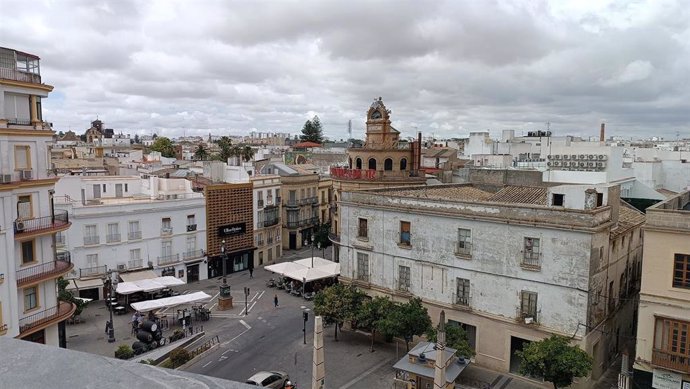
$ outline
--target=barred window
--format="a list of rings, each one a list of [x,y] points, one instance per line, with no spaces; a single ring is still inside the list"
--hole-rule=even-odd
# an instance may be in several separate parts
[[[465,306],[469,305],[470,291],[470,279],[456,278],[456,304],[461,305],[465,305]]]
[[[368,223],[367,219],[363,218],[359,218],[358,235],[359,238],[368,238]]]
[[[531,317],[536,319],[537,311],[537,292],[523,291],[521,293],[521,313],[523,317]]]
[[[407,292],[410,288],[410,267],[401,265],[399,267],[398,288],[399,290]]]
[[[359,280],[369,282],[369,258],[368,254],[362,253],[357,253],[357,279]]]

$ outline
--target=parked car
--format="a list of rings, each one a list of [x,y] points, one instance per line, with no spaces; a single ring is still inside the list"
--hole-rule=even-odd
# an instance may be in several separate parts
[[[277,371],[262,371],[256,373],[245,382],[248,384],[254,385],[262,387],[280,389],[284,388],[285,384],[289,379],[288,373]]]

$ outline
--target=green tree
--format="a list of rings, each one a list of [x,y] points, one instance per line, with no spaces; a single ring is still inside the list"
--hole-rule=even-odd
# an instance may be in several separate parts
[[[332,243],[329,238],[330,229],[331,227],[330,222],[325,223],[321,223],[315,226],[314,237],[314,244],[319,244],[322,249],[332,246]]]
[[[174,147],[172,142],[169,138],[165,137],[157,137],[151,147],[152,150],[160,152],[163,157],[174,157],[175,153],[174,151]]]
[[[395,303],[386,297],[381,297],[377,296],[372,299],[365,299],[357,313],[356,318],[358,327],[367,328],[371,331],[371,342],[370,351],[374,352],[374,343],[376,332],[386,335],[394,335],[395,326],[391,321],[391,314],[395,308]]]
[[[140,143],[140,139],[138,134],[135,134],[134,138],[134,142],[135,144],[139,144]]]
[[[58,300],[71,303],[75,305],[76,309],[73,315],[80,315],[85,307],[89,304],[82,300],[75,297],[72,292],[65,289],[69,285],[69,281],[61,277],[59,277],[57,281],[58,291]]]
[[[420,336],[428,332],[431,327],[431,321],[427,309],[423,306],[420,298],[413,298],[406,303],[397,305],[391,316],[392,319],[395,324],[394,335],[404,338],[407,351],[409,351],[409,344],[415,335]]]
[[[318,116],[314,116],[311,120],[307,120],[304,125],[302,130],[302,134],[300,137],[300,141],[306,141],[319,143],[323,143],[323,133],[321,124]]]
[[[203,161],[207,159],[208,157],[208,151],[206,147],[202,144],[199,144],[196,149],[194,155],[195,159]]]
[[[241,152],[241,156],[243,160],[243,161],[247,162],[251,161],[254,156],[255,152],[253,148],[249,145],[245,145],[242,149]]]
[[[456,356],[467,357],[475,356],[475,352],[468,343],[468,338],[466,333],[463,328],[456,324],[446,323],[445,329],[446,337],[446,346],[457,350],[455,354]],[[437,329],[431,328],[426,335],[430,342],[437,342]]]
[[[232,141],[228,136],[223,136],[216,142],[220,149],[218,156],[219,160],[226,162],[229,158],[233,156],[233,150]]]
[[[516,354],[521,358],[520,374],[529,375],[539,377],[543,377],[545,381],[551,382],[555,388],[564,388],[570,386],[573,382],[574,378],[586,376],[591,371],[593,360],[586,352],[576,346],[570,345],[569,338],[557,335],[555,335],[537,342],[532,342]]]
[[[338,341],[338,329],[345,321],[355,319],[365,295],[361,292],[351,285],[347,286],[340,284],[336,284],[328,287],[317,293],[314,300],[314,311],[316,315],[323,316],[326,321],[334,323],[335,331],[335,340]]]

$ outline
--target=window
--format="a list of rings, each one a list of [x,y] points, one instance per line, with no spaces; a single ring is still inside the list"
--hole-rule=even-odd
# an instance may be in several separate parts
[[[393,162],[391,158],[386,158],[384,161],[384,170],[388,171],[392,171],[393,169]]]
[[[524,237],[524,254],[522,264],[524,266],[536,268],[540,268],[540,239],[538,238]]]
[[[303,188],[301,189],[300,190],[300,200],[303,200],[305,197],[305,189]]]
[[[263,263],[263,256],[264,258],[263,254],[264,254],[262,250],[260,253],[259,251],[259,265],[262,265]]]
[[[186,237],[186,252],[188,253],[192,253],[196,251],[196,245],[197,241],[195,235],[191,235]]]
[[[400,170],[403,171],[407,169],[407,162],[406,158],[402,158],[400,161]]]
[[[272,190],[269,189],[266,191],[267,195],[267,199],[266,199],[268,204],[273,204],[273,194]]]
[[[398,290],[407,292],[410,288],[410,267],[400,265],[399,267]]]
[[[456,252],[463,255],[471,255],[471,230],[467,229],[459,228],[458,231],[458,242]]]
[[[24,311],[28,311],[34,309],[38,307],[38,291],[37,286],[32,286],[34,287],[29,287],[24,289]]]
[[[288,203],[291,204],[295,204],[296,200],[296,190],[290,190],[289,193]]]
[[[612,312],[615,308],[615,299],[613,293],[614,295],[614,281],[610,281],[609,285],[608,294],[608,304],[609,312]]]
[[[553,195],[552,193],[552,205],[555,206],[564,206],[564,194],[558,194],[554,193]]]
[[[401,245],[410,246],[411,244],[410,222],[405,221],[401,221],[400,224],[400,243]]]
[[[22,265],[30,263],[35,261],[34,250],[34,240],[29,240],[31,241],[25,241],[21,242],[22,258]]]
[[[86,259],[87,257],[87,266],[90,268],[94,268],[98,267],[98,254],[87,254]]]
[[[371,157],[368,161],[368,169],[371,170],[376,170],[377,164],[377,163],[376,159],[372,158]]]
[[[162,218],[162,233],[168,234],[172,233],[172,229],[171,220],[170,218]]]
[[[260,190],[257,192],[258,206],[259,207],[263,207],[264,205],[263,192],[264,191]]]
[[[679,364],[684,360],[683,366],[687,369],[688,359],[690,356],[690,322],[663,318],[656,318],[655,327],[654,350],[668,355],[661,355],[657,352],[653,353],[653,364],[658,357],[661,361],[668,360],[672,360]]]
[[[129,260],[128,267],[131,268],[135,268],[142,267],[143,265],[141,258],[141,249],[131,249],[129,252]]]
[[[102,192],[105,193],[106,193],[106,184],[102,184]]]
[[[603,193],[597,193],[597,207],[603,206]]]
[[[357,253],[357,279],[362,281],[369,282],[369,258],[367,254],[363,253]]]
[[[368,238],[368,223],[367,219],[363,218],[359,218],[358,238]]]
[[[97,229],[97,225],[86,225],[85,228],[84,241],[84,245],[91,245],[98,244],[99,242],[99,238]]]
[[[14,154],[15,170],[24,170],[31,169],[31,161],[30,146],[14,146]]]
[[[673,287],[680,288],[690,289],[690,255],[686,254],[675,254],[674,259],[674,268],[673,283]]]
[[[362,159],[358,157],[357,159],[356,157],[356,166],[355,166],[357,170],[361,170],[362,168]]]
[[[465,306],[469,305],[470,291],[470,279],[456,278],[456,299],[455,303],[459,305],[463,305]]]
[[[142,238],[139,221],[131,221],[129,222],[128,233],[128,239],[131,240],[135,240],[140,239]]]
[[[272,262],[273,258],[273,248],[269,248],[268,251],[268,261],[269,263]],[[276,254],[277,252],[277,247],[276,249]],[[276,255],[278,255],[277,253]]]
[[[126,182],[124,185],[124,191],[127,192],[128,192],[128,185]]]
[[[521,314],[523,318],[531,317],[536,321],[537,313],[537,292],[521,291]]]
[[[168,257],[172,256],[172,241],[162,241],[161,244],[161,257]]]
[[[196,231],[197,227],[196,221],[195,219],[195,215],[187,215],[187,226],[186,224],[187,232],[189,232]]]
[[[32,210],[31,195],[24,195],[18,196],[17,207],[17,212],[18,218],[23,220],[27,219],[31,219],[33,216]]]
[[[117,223],[109,223],[107,226],[107,235],[106,239],[107,243],[118,242],[120,241],[119,224]]]

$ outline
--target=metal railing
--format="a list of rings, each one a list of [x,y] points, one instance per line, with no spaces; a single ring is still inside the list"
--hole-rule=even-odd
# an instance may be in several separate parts
[[[197,224],[188,224],[186,227],[186,231],[188,232],[192,232],[197,230]]]
[[[107,265],[101,265],[103,266],[98,266],[86,268],[80,268],[79,270],[80,278],[91,277],[95,277],[102,276],[106,274],[107,274]]]
[[[267,227],[275,225],[279,223],[280,223],[280,217],[274,217],[276,218],[266,219],[263,222],[263,227]]]
[[[138,268],[142,268],[143,266],[143,259],[137,259],[135,260],[129,260],[128,263],[128,268],[131,269]]]
[[[39,84],[41,84],[41,78],[40,74],[36,74],[17,70],[13,69],[4,68],[0,68],[0,79],[5,79],[18,81]]]
[[[338,235],[334,233],[329,233],[328,237],[331,242],[338,243],[340,242],[340,235]]]
[[[70,270],[71,266],[71,259],[68,251],[56,256],[54,261],[23,268],[17,271],[17,286],[20,287],[29,283],[51,277],[56,277]]]
[[[301,205],[314,204],[318,204],[318,197],[308,197],[300,200],[299,203]]]
[[[194,259],[202,257],[206,254],[205,253],[203,249],[198,249],[196,250],[188,251],[184,253],[183,254],[183,259],[186,260]]]
[[[465,306],[469,306],[471,300],[469,294],[464,294],[462,295],[455,295],[454,298],[454,303],[457,305]]]
[[[96,236],[84,236],[84,245],[96,245],[100,243],[100,238],[97,234]]]
[[[111,243],[120,242],[121,240],[121,234],[117,233],[119,234],[110,234],[106,236],[106,243]]]
[[[179,254],[170,254],[172,255],[159,256],[158,259],[158,263],[159,265],[163,265],[175,263],[180,261],[180,257]]]
[[[286,207],[299,207],[300,202],[295,199],[289,199],[287,203],[286,202]]]
[[[257,242],[257,246],[263,246],[264,244],[264,240],[262,239],[263,240],[258,240]]]
[[[540,269],[541,267],[541,260],[540,262],[541,253],[537,252],[529,252],[525,251],[521,260],[521,266],[529,268]]]
[[[530,318],[532,319],[532,323],[537,323],[538,321],[538,313],[536,309],[523,309],[522,306],[518,306],[516,310],[516,315],[518,320],[523,321],[526,319]]]
[[[15,235],[25,233],[29,233],[44,230],[48,230],[65,226],[69,224],[69,218],[67,210],[55,210],[53,216],[48,216],[29,219],[18,220],[14,222],[14,229]]]
[[[173,228],[171,227],[164,227],[162,228],[161,229],[161,235],[166,235],[164,236],[172,235],[173,231]]]
[[[31,125],[31,119],[24,119],[14,118],[12,119],[8,119],[8,124],[11,125],[24,125],[26,126]]]
[[[260,199],[257,202],[258,208],[263,208],[264,206],[264,200]]]
[[[300,222],[298,221],[289,221],[286,223],[286,227],[289,228],[296,228],[300,226]]]
[[[19,328],[20,334],[42,325],[69,315],[73,311],[73,307],[71,303],[59,301],[57,305],[47,309],[22,318],[19,321]]]
[[[682,354],[672,353],[658,349],[653,349],[652,358],[652,364],[657,366],[666,368],[674,370],[679,372],[686,373],[690,373],[690,354]]]
[[[467,256],[471,255],[471,250],[472,246],[471,243],[464,242],[464,245],[458,244],[456,246],[456,254],[461,255]]]
[[[140,231],[130,231],[128,234],[128,240],[137,240],[142,239],[142,232]]]

